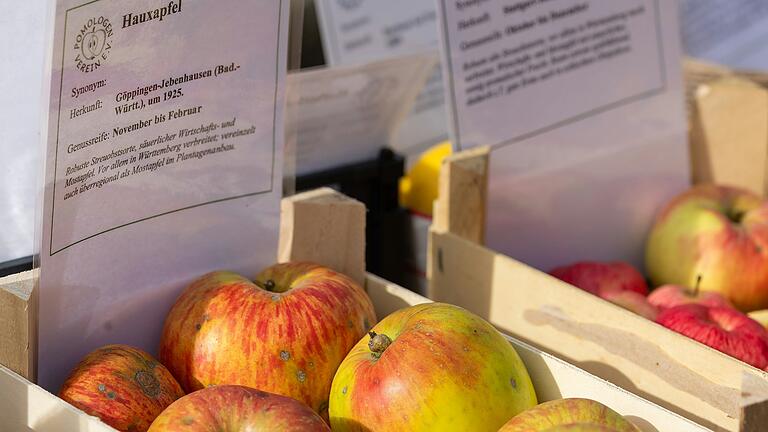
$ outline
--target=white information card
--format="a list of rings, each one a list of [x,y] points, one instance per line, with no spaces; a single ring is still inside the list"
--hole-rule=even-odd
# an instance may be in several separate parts
[[[426,49],[437,50],[438,44],[437,17],[435,0],[315,0],[326,61],[331,66],[352,65],[422,52]],[[441,66],[438,64],[396,135],[392,138],[391,147],[407,155],[415,155],[436,143],[448,138]]]
[[[143,0],[127,2],[116,0],[58,0],[56,13],[51,82],[41,260],[39,351],[39,382],[49,390],[57,390],[67,372],[89,351],[107,343],[127,343],[155,352],[164,316],[184,285],[205,272],[225,268],[251,275],[276,258],[282,175],[284,84],[286,70],[288,0]]]
[[[492,147],[487,242],[491,247],[543,269],[584,259],[625,260],[641,265],[643,240],[655,210],[668,198],[686,187],[689,180],[676,1],[648,0],[593,1],[583,0],[453,1],[439,0],[446,83],[454,145],[459,150],[486,144]]]

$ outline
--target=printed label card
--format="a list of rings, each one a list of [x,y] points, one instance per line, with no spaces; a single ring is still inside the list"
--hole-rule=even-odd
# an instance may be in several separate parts
[[[56,9],[47,140],[46,185],[44,200],[41,263],[39,350],[39,382],[50,390],[57,390],[66,374],[85,353],[107,343],[128,343],[154,353],[166,312],[186,283],[211,270],[230,269],[250,276],[276,259],[283,161],[284,91],[288,45],[289,0],[144,0],[127,2],[116,0],[58,0]]]
[[[544,270],[580,260],[626,260],[642,266],[642,247],[656,209],[689,184],[686,119],[684,109],[677,2],[656,0],[516,0],[439,0],[442,51],[452,136],[456,151],[483,145],[491,146],[487,245]]]

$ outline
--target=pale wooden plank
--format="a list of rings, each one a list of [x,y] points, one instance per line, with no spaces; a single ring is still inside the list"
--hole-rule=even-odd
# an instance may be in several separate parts
[[[693,96],[694,102],[690,116],[690,143],[693,183],[717,183],[743,187],[764,196],[768,190],[766,174],[766,163],[768,163],[768,90],[751,81],[733,76],[726,76],[717,80],[699,85]]]
[[[744,373],[742,381],[742,403],[740,413],[740,430],[743,432],[761,432],[766,430],[768,415],[768,380],[760,379],[749,373]]]
[[[485,234],[485,218],[486,210],[489,155],[490,151],[489,147],[480,147],[449,156],[443,162],[440,172],[438,198],[434,204],[433,223],[438,228],[478,243],[483,243]]]
[[[4,365],[28,379],[34,380],[36,372],[35,361],[36,339],[36,299],[34,295],[35,280],[36,271],[28,271],[18,274],[0,278],[0,365]]]
[[[729,76],[733,76],[748,80],[764,87],[768,87],[768,73],[756,70],[731,69],[723,65],[717,64],[694,58],[686,57],[683,62],[683,69],[687,90],[690,92],[694,91],[696,86],[718,80]]]
[[[365,205],[329,188],[322,188],[283,199],[278,256],[278,262],[297,261],[310,261],[327,266],[349,276],[362,285],[365,281]]]
[[[116,432],[113,428],[101,422],[98,418],[87,415],[38,386],[31,383],[23,377],[0,365],[0,430],[4,431],[23,432],[31,431],[40,432],[60,432],[65,431],[88,432]]]

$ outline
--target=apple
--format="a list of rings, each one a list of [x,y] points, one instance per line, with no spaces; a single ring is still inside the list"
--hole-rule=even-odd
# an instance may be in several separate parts
[[[509,420],[498,432],[518,432],[593,431],[598,432],[602,431],[611,432],[639,432],[638,428],[614,410],[594,400],[578,398],[567,398],[545,402],[523,412]]]
[[[541,432],[618,432],[619,430],[612,428],[591,424],[572,424],[568,425],[560,426],[555,426],[551,428],[545,429]]]
[[[565,266],[556,268],[550,271],[551,275],[572,285],[598,296],[611,291],[633,291],[643,295],[648,295],[648,287],[641,273],[628,263],[620,262],[606,263],[598,262],[584,261]]]
[[[768,333],[761,325],[744,314],[730,307],[708,307],[703,305],[690,303],[663,310],[657,318],[657,322],[662,325],[760,369],[768,368]]]
[[[199,390],[185,396],[173,403],[158,416],[149,428],[149,432],[177,432],[242,431],[319,432],[330,432],[330,428],[317,413],[302,403],[290,398],[242,386],[222,385]]]
[[[700,278],[698,277],[696,286],[692,289],[679,285],[668,284],[657,288],[652,291],[647,298],[649,303],[661,309],[677,306],[682,304],[695,303],[710,307],[732,307],[732,305],[718,292],[700,290]]]
[[[247,386],[297,399],[327,418],[328,397],[332,380],[338,366],[355,343],[363,337],[376,320],[372,303],[361,287],[348,277],[320,265],[309,263],[286,263],[275,265],[263,271],[252,281],[235,273],[222,271],[210,273],[193,282],[181,295],[171,309],[165,321],[158,355],[188,393],[212,385],[234,384]]]
[[[670,284],[689,286],[694,286],[698,277],[702,277],[700,290],[719,292],[742,312],[768,308],[768,206],[760,196],[739,188],[711,185],[697,185],[674,199],[657,215],[646,245],[645,257],[647,274],[654,286]]]
[[[525,365],[509,342],[491,325],[481,318],[459,307],[441,303],[428,303],[405,308],[390,315],[377,324],[369,335],[358,342],[340,365],[332,384],[329,410],[331,427],[334,432],[355,431],[457,431],[494,432],[515,414],[536,405],[536,395]]]
[[[649,302],[646,297],[634,291],[608,291],[601,296],[602,298],[623,308],[633,312],[650,320],[655,321],[658,314],[658,308]]]
[[[59,397],[87,414],[98,417],[105,423],[118,430],[132,432],[145,432],[156,417],[173,402],[184,395],[180,386],[168,370],[149,354],[139,349],[124,345],[108,345],[95,350],[84,357],[67,378],[59,393]]]

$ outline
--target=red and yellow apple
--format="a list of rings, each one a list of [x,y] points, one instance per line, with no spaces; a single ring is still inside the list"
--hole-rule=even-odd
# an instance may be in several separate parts
[[[491,325],[479,317],[459,307],[440,303],[430,303],[405,308],[388,316],[375,326],[370,334],[357,343],[341,364],[333,381],[329,408],[331,427],[335,432],[356,431],[456,431],[494,432],[511,417],[536,404],[536,395],[526,368],[511,344]]]
[[[498,432],[554,432],[565,431],[574,432],[578,431],[591,432],[639,432],[638,428],[614,410],[594,400],[578,398],[568,398],[545,402],[523,412],[509,420]]]
[[[571,424],[573,425],[558,426],[540,431],[543,432],[617,432],[617,430],[609,427],[587,424]]]
[[[550,271],[551,275],[563,281],[649,319],[655,320],[657,313],[657,308],[647,302],[648,287],[641,273],[630,264],[622,262],[605,263],[599,262],[584,261],[565,266],[556,268]]]
[[[261,391],[242,386],[222,385],[199,390],[187,395],[173,403],[158,416],[149,428],[149,432],[188,432],[237,431],[266,432],[270,431],[291,432],[330,432],[330,428],[318,414],[305,405],[291,398]]]
[[[619,430],[612,428],[591,424],[568,424],[570,425],[557,426],[539,431],[542,432],[619,432]]]
[[[350,278],[325,267],[309,263],[275,264],[258,275],[254,281],[230,272],[216,272],[208,274],[195,281],[181,295],[166,318],[158,356],[188,392],[212,385],[234,384],[247,386],[297,399],[327,418],[327,405],[331,383],[337,368],[349,350],[376,322],[372,303],[361,287]]]
[[[131,432],[144,432],[161,412],[173,402],[184,395],[180,386],[168,370],[150,355],[144,351],[125,345],[108,345],[91,352],[72,371],[60,390],[59,397],[88,414],[101,418],[103,422],[120,431]]]
[[[698,304],[685,304],[663,310],[657,318],[657,322],[662,325],[760,369],[768,368],[768,333],[760,324],[739,311],[729,307],[709,307]]]
[[[702,291],[698,288],[691,289],[678,285],[667,284],[655,289],[648,295],[647,299],[650,304],[662,309],[668,308],[684,304],[694,303],[710,307],[733,307],[719,292],[709,291]]]
[[[608,291],[602,295],[602,298],[623,308],[633,312],[650,320],[655,321],[658,314],[658,308],[649,302],[646,297],[634,291]]]
[[[698,185],[675,198],[658,214],[646,245],[646,269],[651,282],[656,286],[668,284],[695,286],[697,278],[701,277],[700,290],[719,292],[742,312],[768,308],[768,206],[760,196],[739,188],[710,185]]]
[[[645,280],[641,273],[630,264],[622,262],[603,263],[599,262],[584,261],[561,267],[556,268],[550,271],[551,275],[561,280],[600,297],[609,292],[624,291],[632,291],[642,295],[648,295],[648,288]]]

